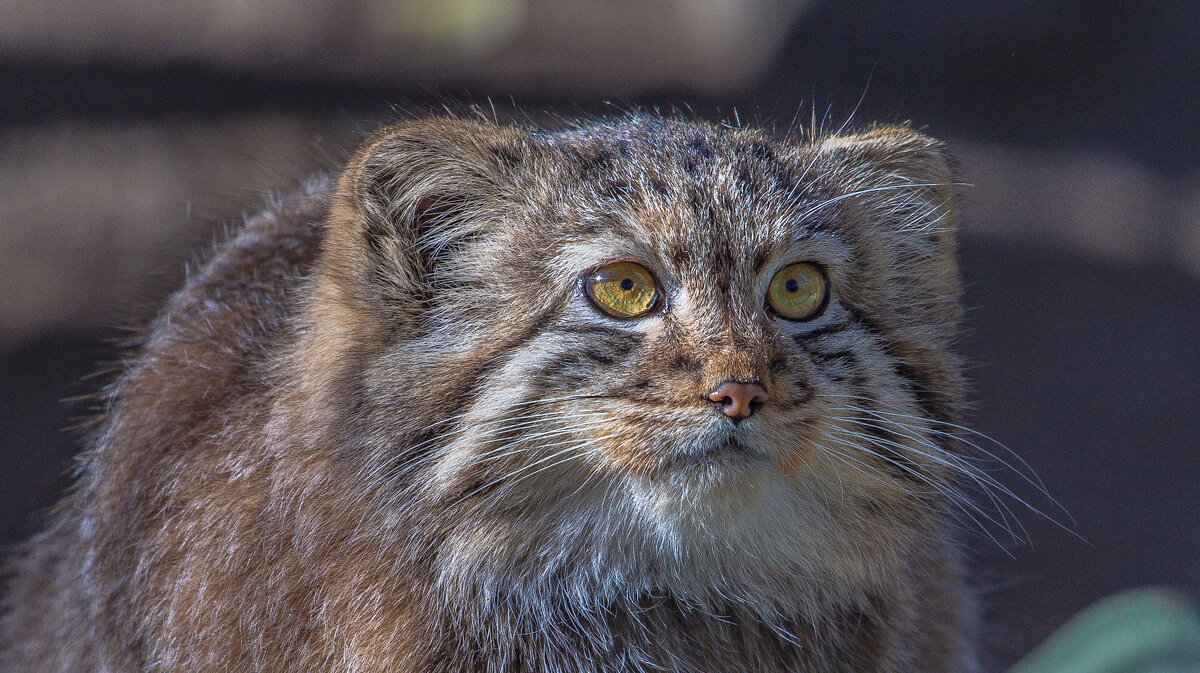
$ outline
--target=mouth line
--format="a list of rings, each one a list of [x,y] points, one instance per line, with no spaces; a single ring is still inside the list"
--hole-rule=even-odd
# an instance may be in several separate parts
[[[764,453],[743,444],[733,437],[726,441],[708,446],[698,450],[677,453],[667,460],[663,466],[664,470],[682,469],[717,466],[742,466],[769,459]]]

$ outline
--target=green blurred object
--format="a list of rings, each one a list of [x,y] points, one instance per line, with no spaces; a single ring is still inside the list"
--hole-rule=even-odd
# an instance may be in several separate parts
[[[1159,588],[1126,591],[1109,597],[1089,607],[1069,621],[1011,669],[1009,673],[1200,673],[1200,612],[1187,596],[1174,590]]]

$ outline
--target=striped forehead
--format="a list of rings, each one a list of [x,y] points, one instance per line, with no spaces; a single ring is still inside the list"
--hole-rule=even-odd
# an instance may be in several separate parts
[[[777,156],[778,149],[756,137],[739,137],[737,132],[720,129],[655,125],[649,130],[638,126],[616,130],[605,140],[565,148],[582,198],[573,202],[586,204],[578,215],[596,246],[614,248],[633,259],[646,259],[682,274],[705,278],[722,285],[741,279],[762,267],[774,253],[804,235],[804,224],[795,220],[796,196],[803,192],[804,173]]]

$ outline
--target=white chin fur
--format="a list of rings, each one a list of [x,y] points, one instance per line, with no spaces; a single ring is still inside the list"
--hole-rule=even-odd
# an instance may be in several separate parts
[[[855,558],[855,542],[819,499],[763,464],[747,470],[715,470],[709,475],[679,477],[679,483],[622,478],[606,487],[576,492],[576,500],[549,505],[540,515],[521,522],[518,535],[506,524],[488,544],[479,544],[486,530],[463,531],[463,539],[444,550],[441,587],[448,601],[465,593],[490,597],[502,595],[535,611],[565,601],[578,608],[646,594],[667,592],[680,601],[714,609],[736,603],[769,619],[783,614],[820,614],[822,603],[854,596],[878,579],[876,562]],[[491,553],[481,557],[474,550],[490,547]],[[515,566],[511,559],[527,559]]]

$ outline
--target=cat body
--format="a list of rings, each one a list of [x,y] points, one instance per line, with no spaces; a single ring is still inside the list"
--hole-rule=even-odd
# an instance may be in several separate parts
[[[939,144],[903,127],[775,141],[761,132],[636,116],[551,133],[456,119],[414,120],[377,131],[335,180],[319,180],[246,223],[172,298],[107,395],[107,413],[82,460],[77,486],[14,562],[0,625],[0,663],[6,671],[409,671],[450,672],[749,671],[974,672],[974,612],[955,535],[960,461],[950,432],[963,404],[958,362],[949,349],[959,316],[952,186]],[[591,279],[616,262],[646,270],[655,302],[635,317],[605,314]],[[787,320],[763,302],[779,272],[799,262],[816,271],[826,292],[801,320]]]

